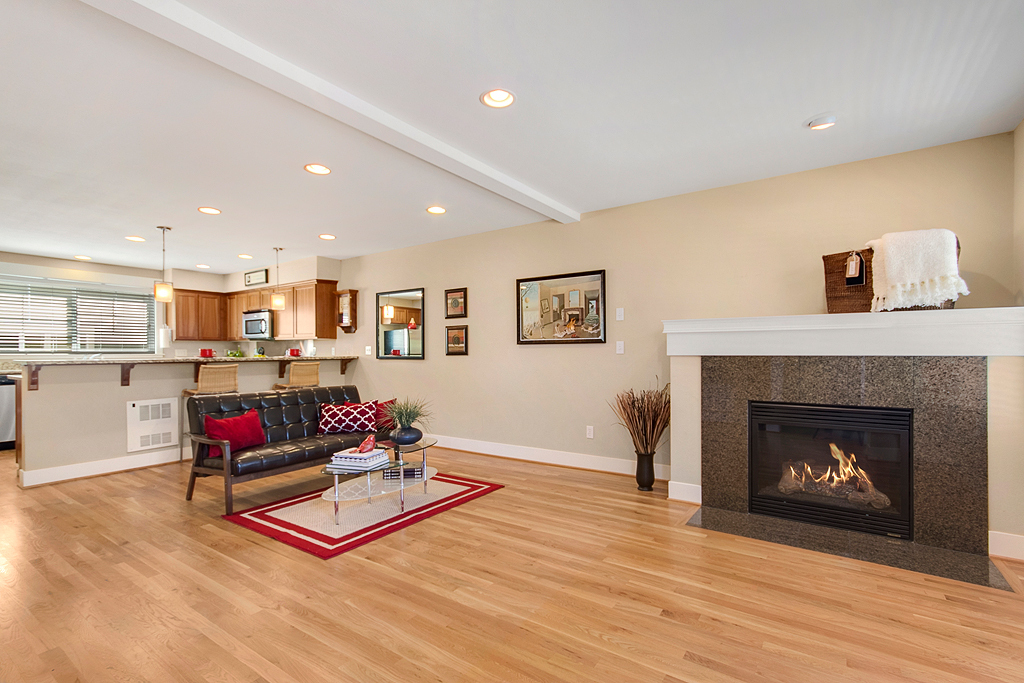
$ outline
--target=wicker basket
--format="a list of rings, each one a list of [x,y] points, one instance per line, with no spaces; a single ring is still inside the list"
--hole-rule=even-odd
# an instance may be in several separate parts
[[[863,258],[864,284],[847,285],[846,273],[846,262],[852,252],[845,252],[823,256],[825,276],[825,288],[828,313],[870,312],[873,295],[872,260],[873,249],[868,248],[855,251]],[[954,300],[947,300],[938,306],[919,306],[895,310],[926,310],[953,309],[955,304]],[[957,240],[957,254],[959,258],[960,244]]]

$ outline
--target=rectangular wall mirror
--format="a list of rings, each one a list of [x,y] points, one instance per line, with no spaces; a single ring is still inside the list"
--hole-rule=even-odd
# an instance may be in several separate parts
[[[424,297],[424,288],[377,293],[376,298],[377,341],[376,354],[377,359],[424,359],[424,333],[423,329]]]

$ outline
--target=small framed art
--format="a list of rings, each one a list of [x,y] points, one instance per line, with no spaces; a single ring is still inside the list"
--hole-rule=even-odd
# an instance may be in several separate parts
[[[468,355],[468,325],[461,325],[457,326],[446,326],[446,355]]]
[[[467,317],[467,288],[452,289],[445,290],[446,308],[445,318],[447,319]]]

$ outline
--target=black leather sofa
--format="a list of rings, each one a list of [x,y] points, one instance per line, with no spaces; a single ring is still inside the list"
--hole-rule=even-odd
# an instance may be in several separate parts
[[[358,445],[370,433],[330,434],[318,435],[319,403],[361,402],[355,385],[328,387],[313,387],[267,392],[197,395],[189,398],[187,404],[193,455],[193,462],[185,500],[191,500],[197,477],[223,476],[226,514],[233,513],[232,488],[234,484],[327,463],[335,452]],[[246,448],[231,454],[229,442],[205,437],[204,418],[207,414],[216,419],[238,416],[252,409],[257,411],[267,440],[266,444]],[[208,456],[211,444],[221,446],[226,456],[213,458]],[[388,439],[388,431],[378,433],[378,439]]]

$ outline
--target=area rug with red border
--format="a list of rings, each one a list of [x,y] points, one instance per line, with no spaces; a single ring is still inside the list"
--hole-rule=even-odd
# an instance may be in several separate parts
[[[502,485],[473,480],[459,476],[437,473],[426,485],[419,483],[405,488],[405,512],[401,510],[398,492],[339,503],[338,523],[336,525],[333,501],[322,499],[323,489],[287,498],[273,503],[257,506],[238,513],[222,516],[227,520],[322,558],[330,558],[502,488]]]

